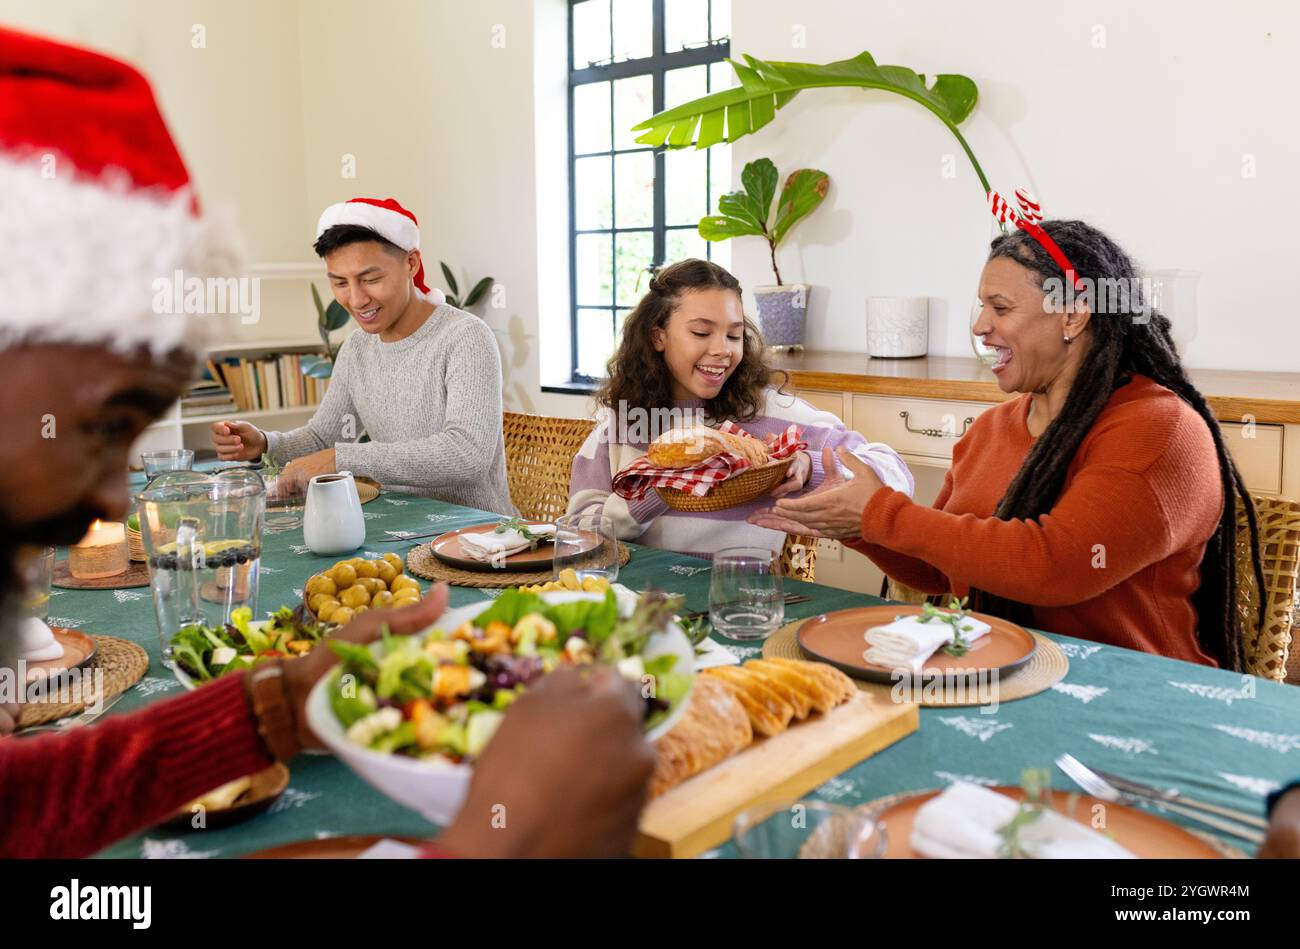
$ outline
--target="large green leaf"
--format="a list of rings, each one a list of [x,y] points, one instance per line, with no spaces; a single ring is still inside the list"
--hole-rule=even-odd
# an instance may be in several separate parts
[[[821,204],[827,193],[830,179],[826,173],[813,169],[801,169],[794,172],[787,178],[777,209],[777,217],[774,229],[774,244],[779,245],[792,226]]]
[[[731,142],[764,126],[802,90],[816,88],[855,87],[888,91],[914,100],[936,115],[959,141],[985,189],[989,190],[987,179],[957,126],[969,116],[978,100],[978,89],[970,78],[955,74],[940,74],[929,84],[925,76],[903,66],[879,66],[866,50],[851,59],[822,64],[787,62],[767,62],[745,54],[745,64],[729,60],[741,85],[668,109],[633,127],[633,131],[644,132],[635,141],[653,146],[705,148],[724,140]]]
[[[303,375],[315,378],[329,378],[332,374],[332,362],[324,356],[309,355],[303,357],[300,361],[300,368]]]
[[[324,326],[329,332],[340,329],[347,325],[351,317],[347,309],[336,300],[331,302],[325,312]]]
[[[473,307],[492,285],[495,279],[489,276],[481,279],[470,291],[464,302],[464,308]]]
[[[698,232],[706,240],[714,242],[721,241],[740,236],[760,236],[764,233],[747,222],[737,218],[720,215],[702,217],[698,225]]]
[[[445,279],[447,283],[447,287],[452,295],[459,296],[459,288],[451,270],[445,262],[439,262]]]
[[[769,158],[760,158],[746,164],[742,171],[741,178],[744,189],[759,210],[759,219],[765,230],[779,179],[779,174],[774,163]]]

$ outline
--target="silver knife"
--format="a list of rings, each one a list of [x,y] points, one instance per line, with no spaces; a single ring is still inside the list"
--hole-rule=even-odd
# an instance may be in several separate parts
[[[1262,817],[1228,807],[1192,799],[1175,790],[1164,790],[1094,768],[1093,770],[1119,789],[1149,796],[1162,801],[1174,803],[1187,807],[1230,818],[1245,824],[1267,830],[1268,822]]]

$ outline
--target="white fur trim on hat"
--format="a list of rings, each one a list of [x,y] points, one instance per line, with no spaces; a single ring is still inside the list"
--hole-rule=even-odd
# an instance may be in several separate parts
[[[222,215],[198,217],[193,213],[191,191],[137,190],[121,173],[92,179],[68,171],[48,177],[40,159],[0,155],[0,307],[0,349],[28,342],[102,343],[120,352],[146,347],[158,357],[179,348],[201,351],[221,319],[240,319],[239,315],[177,313],[171,303],[178,295],[161,292],[181,278],[239,278],[242,259],[232,220]],[[69,161],[55,167],[72,168]]]
[[[418,226],[406,216],[392,210],[363,202],[348,201],[328,206],[319,218],[316,233],[317,240],[329,228],[341,225],[354,225],[368,228],[403,250],[408,251],[418,249],[420,236]]]

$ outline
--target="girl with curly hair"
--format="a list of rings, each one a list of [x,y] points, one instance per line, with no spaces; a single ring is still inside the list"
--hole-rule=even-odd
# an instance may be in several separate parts
[[[771,503],[767,498],[718,512],[688,513],[669,509],[655,491],[630,503],[611,491],[613,475],[644,454],[650,441],[667,428],[699,423],[715,427],[728,419],[760,439],[781,434],[792,422],[798,424],[808,445],[789,468],[786,479],[770,493],[771,498],[799,495],[823,483],[822,448],[845,448],[872,468],[883,482],[910,496],[915,485],[907,466],[889,446],[869,443],[831,413],[820,411],[775,384],[758,328],[743,314],[740,283],[726,269],[706,260],[687,259],[663,269],[650,281],[649,291],[627,317],[618,349],[608,364],[607,380],[596,395],[598,423],[572,464],[568,513],[602,513],[610,517],[619,538],[705,558],[727,547],[754,546],[780,551],[785,534],[747,523],[746,517]]]

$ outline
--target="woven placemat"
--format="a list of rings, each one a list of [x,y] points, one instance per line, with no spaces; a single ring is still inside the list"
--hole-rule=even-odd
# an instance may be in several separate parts
[[[919,794],[930,793],[926,791],[910,791],[885,796],[860,804],[854,809],[862,814],[873,818],[891,807]],[[1211,846],[1215,850],[1225,859],[1247,859],[1247,855],[1242,851],[1209,833],[1179,825],[1184,830]]]
[[[944,688],[937,685],[933,689],[919,688],[917,697],[923,707],[969,707],[986,705],[995,700],[999,703],[1009,702],[1041,693],[1064,678],[1069,668],[1068,658],[1056,643],[1041,634],[1030,631],[1037,643],[1033,657],[1024,666],[997,682],[996,691],[990,695],[991,687],[971,685],[964,689],[951,689],[954,695],[943,697]],[[807,619],[786,624],[763,644],[764,657],[808,659],[798,645],[797,630]],[[890,684],[878,684],[855,679],[855,683],[864,691],[877,690],[885,694],[891,693],[895,686]]]
[[[422,544],[409,552],[406,557],[407,571],[414,575],[429,580],[448,583],[459,586],[482,588],[500,588],[543,583],[554,579],[554,571],[550,569],[529,572],[515,571],[490,572],[465,570],[445,564],[433,555],[430,544]],[[630,561],[630,550],[625,544],[619,543],[619,566],[624,566]]]
[[[102,635],[92,637],[96,643],[96,654],[88,664],[80,670],[80,681],[93,691],[99,684],[93,679],[87,680],[87,676],[97,676],[96,669],[103,670],[103,699],[108,699],[135,685],[145,674],[149,665],[148,654],[144,648],[130,641],[111,636]],[[23,705],[18,728],[48,723],[82,711],[87,707],[84,701],[59,701],[73,692],[70,679],[51,686],[46,693]],[[97,702],[98,695],[91,694],[84,697]]]
[[[379,497],[381,489],[377,483],[366,480],[355,479],[356,486],[360,503],[363,505],[372,501]]]
[[[57,587],[71,589],[121,589],[146,586],[150,583],[147,563],[128,560],[128,569],[123,573],[115,576],[95,579],[81,579],[72,576],[68,559],[56,561],[51,584]]]

